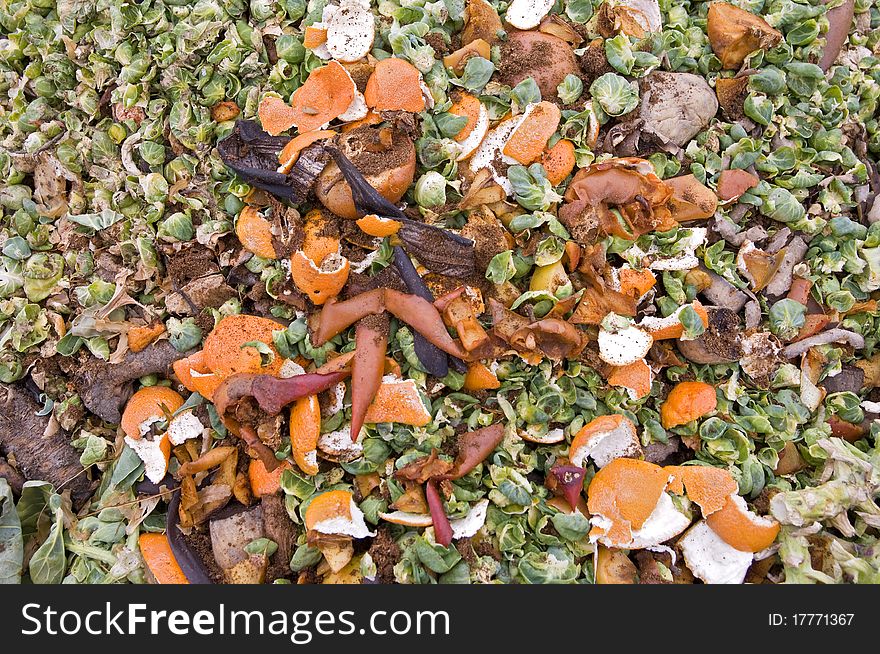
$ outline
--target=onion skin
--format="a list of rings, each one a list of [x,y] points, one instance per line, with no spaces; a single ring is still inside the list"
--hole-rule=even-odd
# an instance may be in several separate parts
[[[388,341],[388,317],[384,313],[380,318],[384,324],[384,329],[377,329],[363,320],[357,324],[355,337],[356,347],[352,364],[352,397],[351,436],[353,443],[357,440],[368,409],[380,387],[384,370],[385,357]]]
[[[190,584],[214,584],[207,569],[199,557],[191,550],[178,526],[179,520],[180,490],[178,486],[173,492],[167,508],[166,527],[166,533],[170,547],[177,562]]]
[[[444,510],[442,501],[435,480],[429,480],[426,485],[426,498],[430,511],[433,523],[435,541],[442,546],[447,547],[451,544],[453,535],[452,529]]]

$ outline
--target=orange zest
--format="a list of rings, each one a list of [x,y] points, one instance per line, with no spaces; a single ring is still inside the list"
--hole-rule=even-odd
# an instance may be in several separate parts
[[[555,132],[561,119],[561,113],[558,107],[552,102],[542,101],[532,108],[504,145],[503,154],[513,158],[523,165],[527,165],[539,159],[543,152],[548,141]]]
[[[238,314],[224,317],[211,332],[205,340],[203,354],[205,364],[211,372],[222,377],[237,373],[263,373],[277,375],[283,363],[282,357],[274,350],[272,333],[283,328],[280,324],[268,319],[257,316]],[[268,345],[273,355],[272,361],[263,367],[262,357],[257,348],[244,345],[256,341]]]
[[[163,419],[168,414],[172,414],[184,404],[184,399],[179,393],[165,386],[151,386],[142,388],[135,393],[129,400],[123,412],[120,424],[125,434],[131,438],[137,440],[141,439],[141,425],[148,420],[155,418]]]
[[[305,48],[312,49],[316,48],[327,41],[327,29],[311,26],[307,26],[304,31],[304,36],[303,45]]]
[[[729,471],[721,468],[699,465],[693,466],[668,466],[664,468],[673,478],[669,486],[669,491],[679,495],[687,494],[688,498],[699,505],[704,517],[708,517],[723,507],[732,493],[736,493],[738,489],[738,484]]]
[[[314,130],[299,134],[287,143],[279,155],[279,172],[286,173],[290,172],[297,160],[301,151],[318,140],[332,138],[337,133],[331,130]]]
[[[400,221],[395,220],[378,216],[375,214],[367,214],[356,221],[357,226],[365,233],[371,236],[382,238],[393,235],[398,232],[402,225]]]
[[[470,391],[489,390],[500,388],[501,384],[494,372],[488,367],[480,362],[474,362],[469,364],[465,377],[463,389]]]
[[[723,507],[708,517],[707,521],[711,529],[730,545],[736,549],[747,552],[759,552],[770,546],[774,541],[780,530],[780,526],[778,522],[761,517],[749,510],[743,499],[734,493],[728,497]]]
[[[395,57],[389,57],[378,62],[366,85],[364,96],[367,106],[378,111],[393,111],[397,110],[418,113],[425,110],[425,101],[420,83],[421,79],[420,73],[413,65],[406,61]]]
[[[267,471],[265,466],[260,459],[251,459],[248,468],[248,478],[252,492],[255,497],[261,497],[278,493],[281,489],[280,483],[283,472],[292,468],[289,462],[285,461],[281,462],[277,468],[271,472]]]
[[[622,387],[630,390],[634,399],[640,399],[646,396],[650,393],[653,376],[650,366],[643,359],[624,366],[615,366],[612,371],[607,380],[609,385],[615,387]]]
[[[160,584],[189,584],[188,580],[174,556],[165,533],[141,533],[138,539],[138,546],[145,563],[155,579]]]
[[[364,421],[366,423],[381,423],[390,422],[415,426],[426,426],[431,420],[431,416],[426,409],[419,394],[417,386],[413,380],[403,380],[391,382],[383,382],[379,388],[373,401],[367,411]]]
[[[255,207],[248,205],[241,210],[235,225],[235,231],[237,236],[245,249],[257,256],[267,259],[276,259],[277,257],[273,242],[270,222],[261,216]]]
[[[321,412],[317,394],[296,400],[290,407],[289,432],[293,458],[299,468],[306,474],[310,476],[317,474],[319,470],[317,462],[317,444],[320,436],[321,418]]]
[[[332,59],[327,65],[314,69],[303,85],[294,92],[292,100],[293,123],[301,133],[319,129],[346,112],[354,98],[356,88],[351,78],[343,66]]]
[[[561,139],[551,148],[545,150],[541,157],[541,162],[545,170],[548,179],[553,186],[559,185],[573,170],[576,164],[575,147],[573,143],[566,139]]]
[[[661,422],[664,428],[669,428],[685,424],[714,411],[717,405],[716,389],[708,383],[693,381],[685,381],[677,384],[668,395],[660,410]]]

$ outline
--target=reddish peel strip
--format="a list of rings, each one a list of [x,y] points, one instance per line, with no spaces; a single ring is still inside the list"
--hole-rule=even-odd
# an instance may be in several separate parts
[[[433,345],[447,353],[465,360],[469,354],[449,336],[440,314],[431,302],[418,296],[384,288],[371,290],[341,302],[331,301],[324,305],[318,319],[312,337],[312,343],[319,347],[366,315],[381,313],[386,310],[412,327]]]
[[[357,325],[355,336],[356,346],[352,363],[352,409],[350,433],[353,442],[357,440],[367,412],[381,385],[388,341],[388,317],[384,315],[379,318],[384,322],[384,329],[378,329],[362,319]]]
[[[313,346],[319,347],[367,315],[381,313],[384,309],[384,289],[376,289],[362,293],[345,301],[329,300],[322,308],[317,321],[317,327],[313,330],[312,339]]]
[[[277,415],[285,406],[298,399],[319,393],[332,387],[349,376],[349,372],[344,370],[339,372],[327,374],[308,373],[284,379],[268,375],[257,375],[253,381],[253,396],[263,411],[270,415]]]
[[[453,533],[451,526],[444,510],[442,500],[439,494],[435,480],[429,480],[426,485],[426,498],[433,522],[435,541],[442,546],[446,547],[451,544]]]
[[[445,479],[459,479],[467,474],[486,459],[501,442],[504,436],[504,427],[500,422],[462,435],[458,438],[458,452],[451,471],[441,478]]]
[[[253,428],[247,425],[241,425],[239,428],[241,437],[249,448],[256,454],[268,472],[272,472],[280,466],[281,464],[275,456],[274,452],[260,440]]]

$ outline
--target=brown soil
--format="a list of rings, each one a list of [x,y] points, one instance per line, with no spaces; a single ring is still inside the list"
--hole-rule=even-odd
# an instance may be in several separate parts
[[[169,275],[178,286],[183,286],[194,279],[219,271],[213,252],[201,244],[193,243],[167,258],[167,266]]]
[[[450,47],[446,42],[442,34],[436,33],[427,33],[424,38],[427,44],[433,48],[437,57],[443,57],[451,52]]]
[[[214,558],[210,537],[208,533],[194,529],[188,535],[184,535],[184,540],[191,551],[204,563],[209,575],[214,582],[219,584],[224,582],[224,578],[222,570],[219,566]]]
[[[586,89],[597,78],[604,74],[613,70],[608,61],[604,49],[604,45],[602,39],[597,39],[589,43],[585,51],[580,58],[580,66],[584,74],[584,84]]]
[[[376,339],[388,339],[390,325],[390,321],[387,313],[368,315],[361,319],[360,323],[367,327],[376,334]],[[381,340],[377,342],[381,345]]]
[[[362,126],[347,134],[342,144],[343,153],[349,157],[360,172],[366,176],[375,175],[403,165],[411,158],[412,145],[401,131],[384,128],[375,128],[371,126]]]
[[[403,552],[394,540],[389,527],[384,525],[380,525],[377,530],[377,535],[373,540],[368,551],[374,562],[377,568],[377,578],[379,582],[387,584],[394,582],[394,575],[393,568],[396,563],[400,561]]]

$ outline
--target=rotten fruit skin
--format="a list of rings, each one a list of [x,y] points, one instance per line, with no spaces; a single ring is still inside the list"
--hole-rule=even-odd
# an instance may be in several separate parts
[[[384,369],[385,354],[388,343],[388,316],[382,313],[378,318],[379,325],[372,324],[365,319],[361,319],[357,324],[355,337],[356,347],[352,365],[352,394],[351,439],[355,443],[363,425],[367,412],[381,385]]]
[[[748,55],[755,50],[772,48],[782,39],[782,34],[767,23],[763,18],[725,2],[715,2],[709,6],[707,21],[707,30],[710,43],[723,68],[735,69],[741,66]]]
[[[436,542],[445,547],[449,546],[452,540],[453,534],[451,526],[445,512],[442,501],[435,480],[429,480],[426,485],[425,495],[431,514]]]

